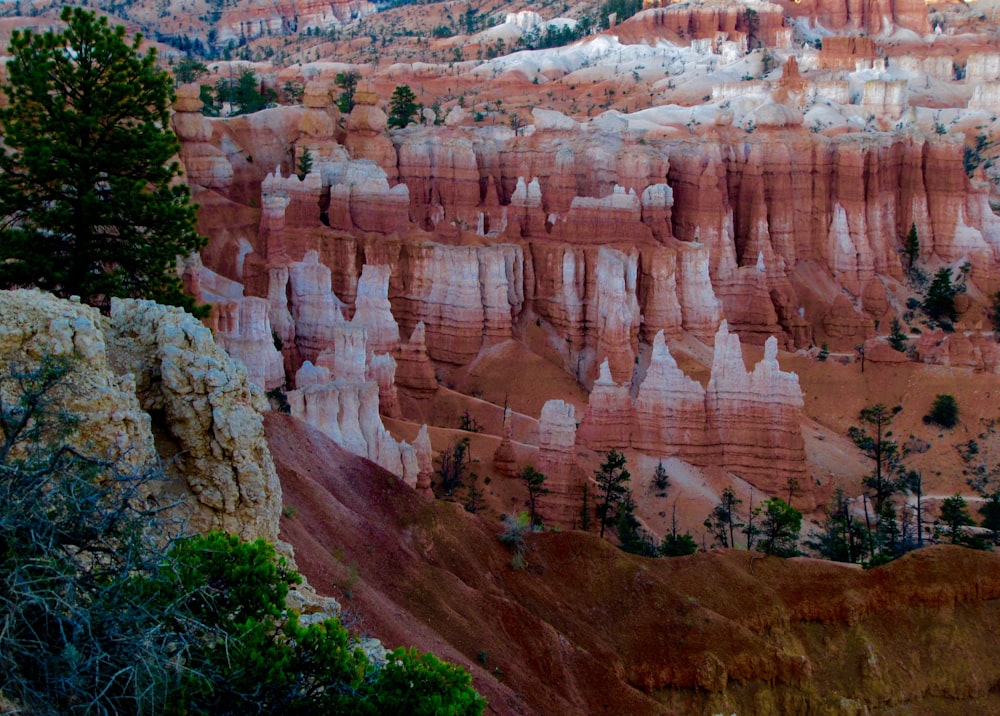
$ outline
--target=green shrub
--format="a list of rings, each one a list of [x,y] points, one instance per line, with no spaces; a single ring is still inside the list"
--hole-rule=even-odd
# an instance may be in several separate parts
[[[682,534],[667,534],[663,539],[658,549],[658,554],[665,557],[682,556],[693,554],[697,551],[697,544],[692,536],[688,533]]]
[[[923,419],[925,424],[935,424],[945,428],[953,428],[958,423],[959,415],[959,410],[957,402],[953,395],[945,394],[938,394],[935,399],[930,411]]]

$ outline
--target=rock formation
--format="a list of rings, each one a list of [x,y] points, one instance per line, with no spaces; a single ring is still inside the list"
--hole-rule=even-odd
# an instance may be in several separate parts
[[[210,331],[180,309],[164,307],[147,301],[113,300],[110,319],[101,317],[97,310],[34,291],[0,292],[0,312],[5,317],[0,337],[0,354],[7,365],[33,366],[47,356],[70,358],[71,366],[63,408],[79,420],[69,440],[89,454],[121,462],[124,470],[146,471],[160,462],[168,479],[148,482],[148,500],[164,508],[165,524],[189,531],[227,530],[246,539],[262,538],[277,542],[282,493],[263,434],[261,411],[267,408],[262,392],[248,381],[246,372],[214,343]]]
[[[769,494],[779,493],[787,478],[793,477],[805,483],[805,456],[801,425],[802,395],[796,374],[781,372],[777,362],[777,341],[772,337],[766,341],[764,357],[748,375],[744,366],[739,337],[729,332],[724,320],[716,336],[711,378],[705,392],[707,427],[711,436],[722,451],[724,465]]]
[[[184,483],[166,486],[162,500],[168,501],[178,492],[191,496],[179,504],[188,528],[201,532],[219,528],[247,539],[263,538],[276,542],[281,506],[281,491],[263,435],[261,411],[268,409],[261,390],[250,383],[243,367],[229,358],[214,342],[210,331],[180,309],[166,307],[147,301],[113,300],[107,338],[109,359],[118,374],[134,376],[136,391],[144,411],[164,417],[167,436],[176,446],[178,454],[165,456],[173,461]]]
[[[286,394],[292,414],[316,427],[348,451],[366,457],[415,486],[421,469],[413,446],[394,439],[385,428],[380,418],[381,400],[386,399],[385,413],[399,415],[399,405],[394,386],[395,362],[389,354],[371,355],[367,347],[367,328],[363,325],[340,320],[331,325],[329,339],[324,350],[317,355],[315,364],[306,359],[295,375],[294,388]]]
[[[678,367],[664,339],[664,334],[661,330],[655,335],[649,365],[636,397],[632,413],[631,442],[636,449],[659,455],[667,445],[682,459],[698,464],[706,464],[711,459],[713,451],[708,438],[705,392],[701,385],[684,374]]]
[[[70,371],[66,379],[66,388],[58,387],[55,392],[59,407],[78,421],[69,440],[100,457],[122,462],[123,470],[144,470],[156,461],[156,452],[153,442],[150,417],[136,397],[136,375],[116,372],[109,356],[104,321],[95,308],[59,299],[40,291],[0,291],[0,314],[4,316],[0,331],[0,363],[5,379],[14,371],[32,371],[48,358],[68,361]],[[14,387],[4,380],[2,396],[6,407],[14,398]]]
[[[512,412],[508,406],[504,411],[501,441],[493,455],[492,464],[499,474],[508,477],[514,477],[517,472],[517,457],[512,438]]]
[[[398,325],[393,317],[388,296],[390,273],[390,267],[385,265],[364,264],[359,282],[352,323],[366,327],[367,349],[374,353],[385,353],[395,350],[398,346],[400,337]]]
[[[421,321],[414,329],[408,341],[400,346],[400,350],[397,360],[396,384],[409,391],[423,397],[427,397],[435,392],[439,386],[433,365],[427,352],[425,326]]]
[[[578,436],[581,442],[594,450],[605,451],[612,449],[619,449],[630,443],[632,403],[630,395],[630,382],[616,383],[610,370],[609,362],[606,358],[600,365],[598,378],[594,381],[587,408],[582,419]]]
[[[581,443],[597,452],[632,447],[655,455],[676,456],[697,465],[718,465],[737,474],[771,495],[780,491],[788,478],[804,479],[806,470],[804,442],[801,430],[802,395],[796,374],[781,371],[777,362],[777,340],[773,337],[766,340],[764,357],[750,373],[745,370],[738,335],[729,332],[724,320],[715,337],[711,377],[706,389],[680,372],[660,332],[655,336],[649,367],[634,400],[630,397],[629,383],[617,384],[612,378],[606,361],[602,364],[600,377],[595,383],[578,433]]]
[[[347,136],[345,140],[345,146],[353,159],[365,159],[370,160],[383,170],[388,181],[396,182],[398,168],[396,151],[391,140],[385,134],[388,119],[385,113],[375,105],[379,97],[370,85],[362,83],[356,89],[354,96],[355,105],[347,119]]]
[[[586,481],[577,472],[575,451],[576,435],[575,412],[573,406],[561,400],[550,400],[543,406],[539,420],[538,459],[537,469],[547,477],[545,485],[549,492],[539,497],[538,511],[546,524],[568,528],[579,526],[583,499],[583,487]]]

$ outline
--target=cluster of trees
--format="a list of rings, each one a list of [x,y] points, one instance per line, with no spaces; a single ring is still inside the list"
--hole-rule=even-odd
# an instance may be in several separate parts
[[[784,557],[799,555],[798,542],[802,519],[801,513],[779,497],[771,497],[755,507],[751,500],[744,518],[740,511],[743,501],[737,497],[734,488],[730,486],[723,490],[720,501],[705,520],[704,525],[713,538],[713,545],[721,547],[737,547],[737,533],[745,537],[746,550],[756,549],[767,554]]]
[[[200,98],[203,103],[202,112],[208,116],[219,116],[225,103],[230,105],[230,116],[246,114],[257,112],[277,102],[278,96],[275,90],[262,86],[260,81],[251,69],[245,67],[236,78],[220,78],[213,86],[205,85],[201,87]]]
[[[914,301],[912,308],[920,307],[930,321],[939,325],[945,330],[951,330],[951,326],[957,317],[955,302],[956,296],[965,292],[967,277],[972,267],[967,263],[963,264],[956,275],[950,267],[944,266],[938,269],[929,281],[920,264],[920,243],[916,225],[912,224],[907,236],[903,238],[902,251],[906,273],[912,285],[925,294],[922,301]]]
[[[384,664],[372,663],[336,618],[304,625],[295,611],[285,608],[287,591],[301,580],[265,541],[247,543],[224,533],[181,537],[164,546],[162,540],[177,525],[165,525],[141,497],[148,481],[165,479],[155,469],[138,474],[67,444],[76,422],[64,409],[74,358],[48,358],[36,367],[10,366],[0,377],[0,693],[31,713],[209,713],[480,714],[485,706],[464,670],[408,648],[395,650]]]
[[[567,45],[590,34],[593,24],[589,17],[584,16],[575,26],[566,25],[560,26],[548,25],[542,30],[536,28],[523,34],[518,41],[518,46],[527,50],[546,49]]]
[[[606,0],[601,6],[599,13],[600,26],[605,28],[610,27],[610,16],[614,14],[616,23],[620,23],[638,13],[642,8],[642,0]]]
[[[613,527],[623,551],[652,557],[661,556],[680,556],[694,553],[698,547],[690,533],[680,533],[677,526],[676,505],[674,508],[671,531],[657,544],[652,536],[641,524],[635,514],[636,506],[634,495],[628,484],[631,480],[625,456],[616,450],[610,450],[594,475],[597,487],[595,513],[600,524],[599,532],[603,539],[607,527]],[[658,496],[666,498],[670,485],[669,477],[661,461],[654,472],[652,486]],[[581,517],[585,524],[589,522],[589,506],[586,499]]]
[[[872,471],[862,479],[865,491],[860,497],[860,507],[839,488],[832,497],[819,532],[812,535],[806,544],[827,559],[875,566],[894,559],[909,551],[923,546],[932,525],[935,538],[982,549],[986,544],[979,536],[963,528],[975,525],[964,498],[959,493],[944,499],[937,520],[929,520],[925,512],[922,475],[905,464],[906,452],[893,438],[891,426],[901,407],[889,409],[883,403],[864,408],[859,415],[861,425],[852,427],[847,434],[871,461]],[[965,464],[970,486],[987,499],[980,510],[983,520],[982,525],[996,534],[1000,528],[1000,491],[994,476],[998,468],[981,454],[978,441],[972,440],[958,448]],[[938,395],[925,420],[949,428],[958,423],[958,407],[953,395]],[[913,502],[904,498],[912,494]],[[988,440],[988,432],[980,436]]]

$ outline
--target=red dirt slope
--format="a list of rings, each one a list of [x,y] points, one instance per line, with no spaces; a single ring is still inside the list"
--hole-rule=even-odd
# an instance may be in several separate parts
[[[1000,713],[1000,662],[993,658],[1000,646],[1000,556],[944,546],[922,550],[872,573],[815,559],[779,560],[729,550],[658,561],[625,554],[593,535],[577,532],[532,534],[525,569],[511,569],[511,552],[496,539],[501,528],[448,503],[424,501],[391,475],[366,460],[347,454],[317,431],[287,416],[269,414],[264,425],[292,516],[282,519],[282,536],[295,546],[298,566],[317,590],[337,596],[350,615],[360,616],[361,628],[391,647],[409,643],[471,668],[477,689],[488,698],[492,713],[584,714],[755,713],[911,713]]]

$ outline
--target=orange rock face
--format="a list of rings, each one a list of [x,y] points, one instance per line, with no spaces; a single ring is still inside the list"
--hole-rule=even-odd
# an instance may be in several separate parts
[[[926,35],[931,29],[926,4],[921,0],[877,0],[873,2],[862,2],[858,0],[802,0],[796,3],[785,0],[775,0],[783,7],[790,17],[808,19],[811,24],[820,25],[834,31],[862,31],[872,34],[890,33],[896,26]],[[824,50],[828,40],[837,38],[824,38]]]
[[[220,23],[219,42],[225,44],[231,40],[236,42],[272,34],[282,34],[286,32],[303,32],[308,28],[324,29],[346,23],[353,18],[375,12],[375,7],[365,0],[336,0],[332,2],[316,2],[312,0],[281,0],[277,2],[256,0],[252,0],[223,7]]]
[[[755,43],[762,42],[769,46],[776,46],[778,35],[784,24],[784,12],[779,5],[768,2],[754,4],[752,15],[744,4],[733,2],[695,2],[673,3],[668,0],[659,0],[652,3],[643,3],[647,7],[661,8],[643,15],[630,22],[661,32],[665,30],[675,33],[679,38],[710,39],[714,42],[720,34],[731,40],[741,39],[745,42],[749,38]]]
[[[764,357],[749,374],[744,367],[739,337],[723,321],[716,335],[711,378],[706,389],[680,372],[660,332],[655,339],[649,367],[634,402],[630,397],[629,383],[615,384],[605,363],[595,384],[578,435],[580,442],[595,450],[604,451],[629,445],[655,455],[676,456],[698,465],[718,465],[735,472],[769,494],[780,491],[788,478],[804,479],[806,472],[804,442],[801,430],[802,395],[796,374],[780,371],[777,360],[777,340],[767,339]]]
[[[585,481],[578,471],[575,456],[576,431],[575,412],[573,406],[561,400],[551,400],[544,405],[539,420],[539,437],[538,470],[547,476],[545,485],[549,490],[548,494],[540,496],[538,509],[546,523],[564,527],[574,527],[579,524],[581,507],[583,503],[583,488]]]
[[[891,291],[903,280],[902,241],[912,223],[917,228],[923,262],[970,262],[976,278],[997,271],[1000,223],[990,210],[987,191],[966,177],[961,143],[944,138],[882,133],[823,135],[794,124],[738,135],[721,125],[700,137],[631,139],[627,134],[567,127],[551,116],[526,137],[503,128],[413,127],[388,135],[373,93],[365,94],[336,140],[313,106],[206,124],[179,111],[175,120],[184,139],[183,160],[212,156],[215,169],[194,172],[213,212],[254,204],[260,224],[234,237],[224,222],[205,215],[207,268],[265,302],[268,310],[220,312],[234,337],[247,335],[262,345],[271,331],[280,338],[286,380],[307,361],[322,366],[346,325],[366,330],[372,359],[356,379],[370,381],[384,413],[406,417],[418,403],[424,416],[442,377],[469,365],[495,344],[524,337],[530,321],[546,334],[546,355],[592,394],[580,428],[580,443],[596,450],[625,447],[733,470],[765,491],[779,491],[787,478],[805,475],[801,398],[794,376],[777,369],[776,349],[807,348],[822,341],[835,351],[851,351],[889,321],[900,300]],[[578,516],[581,485],[567,437],[566,405],[554,420],[547,459],[563,481],[550,502],[551,518],[567,526]],[[663,340],[685,334],[717,344],[711,382],[706,390],[679,371]],[[947,349],[925,337],[916,347],[921,359],[993,370],[997,354],[977,339],[955,337]],[[276,161],[273,170],[250,169],[233,148],[251,146],[257,131],[264,139],[259,155]],[[289,157],[306,146],[316,147],[314,170],[302,178],[292,174]],[[764,360],[749,374],[742,366],[739,341],[766,346]],[[644,376],[635,368],[651,343],[653,359]],[[499,451],[500,464],[513,471],[513,451]],[[803,92],[793,71],[783,92]],[[314,86],[316,98],[330,93]]]

